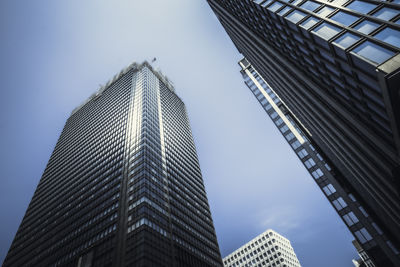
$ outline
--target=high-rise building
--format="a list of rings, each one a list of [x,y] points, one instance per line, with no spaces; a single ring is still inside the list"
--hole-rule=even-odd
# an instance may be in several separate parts
[[[299,121],[274,91],[259,74],[249,63],[246,59],[242,59],[239,63],[242,69],[241,72],[246,84],[279,130],[297,155],[305,167],[354,236],[358,239],[360,244],[364,247],[364,255],[368,253],[378,260],[387,258],[386,253],[392,251],[387,242],[390,242],[377,224],[366,211],[360,202],[356,199],[352,188],[333,164],[325,159],[319,147],[314,144],[313,138],[308,131]]]
[[[62,132],[2,266],[201,266],[222,266],[222,262],[185,106],[166,77],[146,62],[140,65],[135,63],[123,70],[71,114]]]
[[[352,242],[357,251],[360,258],[356,260],[353,260],[354,265],[357,267],[375,267],[375,266],[372,261],[369,257],[368,255],[362,247],[357,240],[353,240]]]
[[[326,159],[332,162],[352,189],[356,198],[390,240],[390,244],[393,248],[390,258],[392,265],[383,266],[398,266],[400,256],[396,247],[400,247],[400,65],[400,6],[398,1],[352,0],[336,0],[332,1],[314,0],[207,0],[228,34],[238,49],[258,72],[274,90],[308,131]]]
[[[251,266],[282,267],[299,267],[301,266],[291,245],[290,241],[273,230],[269,229],[245,244],[224,258],[223,261],[225,267],[231,267],[240,266],[247,267]]]

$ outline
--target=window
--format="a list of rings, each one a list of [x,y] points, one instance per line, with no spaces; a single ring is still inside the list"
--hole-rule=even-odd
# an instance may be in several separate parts
[[[286,14],[287,12],[288,14],[288,11],[292,9],[291,7],[287,6],[284,8],[279,12],[278,11],[278,15],[281,15],[282,16]]]
[[[360,32],[365,34],[369,34],[373,31],[378,27],[379,27],[379,24],[372,22],[368,20],[364,20],[353,28]]]
[[[261,5],[262,7],[266,7],[268,5],[272,2],[272,0],[268,0]]]
[[[375,63],[379,64],[385,61],[394,55],[394,52],[369,41],[366,41],[354,49],[353,48],[353,52]]]
[[[334,41],[332,42],[339,45],[343,48],[345,49],[349,47],[355,43],[359,40],[360,40],[360,37],[349,32],[347,32],[341,36]]]
[[[328,184],[327,186],[323,187],[323,190],[327,196],[328,196],[336,192],[336,190],[333,186],[332,184]]]
[[[300,24],[303,28],[307,30],[308,29],[315,25],[316,23],[320,21],[320,20],[314,17],[311,17],[309,18]]]
[[[328,23],[325,22],[323,23],[313,30],[311,31],[315,33],[316,33],[321,37],[326,40],[328,40],[332,38],[334,36],[341,31],[341,29]]]
[[[325,6],[325,7],[318,11],[317,14],[318,14],[325,17],[331,13],[333,13],[331,12],[335,9],[334,8],[327,6]]]
[[[354,202],[356,202],[356,200],[353,194],[349,193],[351,194],[348,194],[349,198]]]
[[[295,149],[296,149],[301,145],[299,141],[297,140],[291,144],[292,148]]]
[[[271,11],[274,12],[276,11],[284,5],[278,2],[276,2],[269,7],[267,8]]]
[[[309,169],[314,166],[315,166],[315,161],[311,158],[306,161],[304,163],[308,169]]]
[[[278,116],[277,112],[273,111],[275,112],[271,113],[270,117],[273,119],[274,119]]]
[[[293,133],[291,132],[289,133],[285,136],[285,137],[287,141],[289,141],[293,139],[295,137]]]
[[[372,225],[378,233],[380,235],[384,234],[383,233],[382,231],[374,221],[372,224]]]
[[[394,253],[394,254],[398,255],[399,253],[398,249],[393,245],[391,241],[386,241],[387,244],[391,249]]]
[[[281,127],[280,130],[283,134],[285,132],[290,129],[287,127],[289,126],[285,125]]]
[[[308,155],[308,152],[304,149],[301,150],[297,153],[301,159]]]
[[[400,48],[400,31],[388,27],[386,28],[375,35],[374,38],[375,38],[382,41],[392,45]]]
[[[368,13],[376,7],[378,5],[362,1],[356,0],[354,1],[345,7],[348,8],[363,14],[367,14]]]
[[[360,242],[362,244],[363,244],[373,239],[372,238],[371,236],[365,228],[363,228],[359,230],[354,233]]]
[[[305,1],[307,2],[303,3],[300,7],[304,9],[306,9],[310,11],[314,11],[316,9],[320,6],[320,4],[312,1]]]
[[[344,220],[348,226],[351,226],[360,221],[358,219],[353,212],[348,212],[350,213],[345,214],[343,217]]]
[[[328,171],[331,171],[331,168],[330,167],[326,162],[325,167]]]
[[[359,208],[361,212],[362,212],[365,217],[368,217],[369,216],[367,212],[366,212],[362,206],[359,207]]]
[[[279,118],[279,119],[275,121],[275,124],[278,126],[280,126],[283,122],[282,118]]]
[[[297,10],[294,10],[294,11],[290,13],[290,14],[286,16],[286,20],[287,19],[292,22],[296,24],[298,22],[303,19],[306,15],[305,13]]]
[[[335,207],[338,211],[341,210],[347,206],[346,202],[340,197],[332,202]]]
[[[354,23],[358,18],[357,16],[351,15],[345,12],[341,11],[340,11],[334,15],[329,19],[331,19],[342,24],[346,26],[348,26]]]
[[[321,169],[317,168],[319,169],[316,169],[316,170],[312,172],[312,177],[313,175],[314,179],[318,179],[323,176],[323,171],[322,173]]]
[[[375,17],[384,20],[388,20],[388,21],[394,17],[398,14],[399,14],[399,12],[398,10],[386,7],[385,7],[381,9],[372,15]]]

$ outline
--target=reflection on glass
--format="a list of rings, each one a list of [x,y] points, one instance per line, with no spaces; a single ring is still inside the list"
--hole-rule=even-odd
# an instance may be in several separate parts
[[[342,24],[346,26],[348,26],[354,23],[358,18],[357,16],[351,15],[345,12],[341,11],[340,11],[334,15],[329,19],[331,19]]]
[[[398,10],[386,7],[385,7],[381,9],[374,14],[373,15],[374,17],[385,20],[389,20],[396,16],[399,12]]]
[[[366,14],[372,10],[378,5],[374,4],[373,4],[366,2],[358,0],[356,0],[354,1],[345,7],[351,9],[360,13]]]
[[[325,17],[331,13],[333,13],[331,12],[335,9],[327,6],[326,6],[319,11],[316,13],[320,14],[320,15]]]
[[[308,29],[315,25],[316,23],[320,21],[320,20],[314,17],[311,17],[307,19],[307,20],[300,24],[300,25],[306,29]]]
[[[369,41],[365,41],[365,42],[353,49],[353,52],[369,60],[378,64],[379,64],[385,61],[391,57],[395,54],[393,51],[386,49],[376,44]]]
[[[293,12],[286,16],[286,18],[290,21],[294,23],[297,23],[298,22],[306,16],[307,15],[303,12],[296,10],[293,11]]]
[[[375,38],[382,41],[392,45],[400,48],[400,31],[388,27],[376,34],[374,37]]]
[[[327,40],[328,40],[334,36],[341,31],[341,28],[334,26],[328,23],[325,22],[323,23],[313,30],[311,31],[317,33],[319,36]]]
[[[278,2],[276,2],[269,7],[267,8],[271,11],[274,12],[276,11],[284,5]]]
[[[292,9],[292,8],[288,6],[286,7],[279,12],[277,13],[282,16],[283,15],[287,13],[288,11]]]
[[[313,11],[321,5],[317,3],[312,1],[307,1],[300,6],[300,7],[304,9],[306,9],[312,11]]]
[[[368,20],[366,20],[362,22],[353,28],[360,32],[366,34],[368,34],[375,30],[379,25],[379,24],[372,22]]]
[[[268,5],[272,2],[272,0],[268,0],[261,5],[262,7],[266,7]]]
[[[349,32],[347,32],[340,37],[334,41],[332,42],[339,45],[345,49],[349,47],[355,43],[359,40],[360,40],[360,37]]]

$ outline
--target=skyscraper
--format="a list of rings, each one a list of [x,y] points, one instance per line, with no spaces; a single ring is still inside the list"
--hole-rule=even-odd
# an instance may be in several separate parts
[[[185,106],[166,77],[146,62],[140,65],[135,63],[123,70],[71,114],[67,121],[4,262],[4,266],[193,266],[222,266],[222,262]]]
[[[393,247],[391,261],[399,261],[400,233],[400,99],[400,54],[399,32],[400,6],[398,1],[348,0],[323,1],[301,0],[258,0],[254,1],[224,0],[207,0],[228,34],[238,49],[272,88],[311,135],[314,143],[319,147],[325,158],[334,164],[344,179],[353,190],[356,198],[391,241]]]
[[[239,63],[242,69],[241,72],[246,84],[262,106],[292,148],[329,201],[350,231],[364,248],[364,254],[370,254],[378,263],[387,264],[385,261],[392,255],[391,242],[378,225],[369,215],[365,209],[355,197],[353,188],[344,180],[342,175],[336,167],[331,162],[327,162],[319,148],[314,144],[312,137],[306,128],[301,124],[293,113],[288,108],[274,91],[250,64],[246,59],[242,59]]]
[[[271,229],[269,229],[251,240],[224,258],[223,261],[225,267],[231,267],[240,266],[247,267],[251,266],[282,267],[299,267],[301,266],[293,249],[289,240]]]

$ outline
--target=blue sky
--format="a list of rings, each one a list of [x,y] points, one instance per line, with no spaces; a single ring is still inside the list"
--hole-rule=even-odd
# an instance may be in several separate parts
[[[174,82],[177,93],[186,102],[222,256],[228,254],[270,227],[290,239],[302,266],[352,266],[351,259],[357,256],[351,244],[352,237],[329,203],[251,93],[243,83],[237,62],[241,57],[205,1],[172,0],[122,1],[32,1],[8,0],[0,2],[0,59],[1,86],[0,93],[0,162],[1,166],[0,197],[0,262],[3,261],[69,113],[116,73],[133,61],[139,62],[157,57],[156,65]]]

